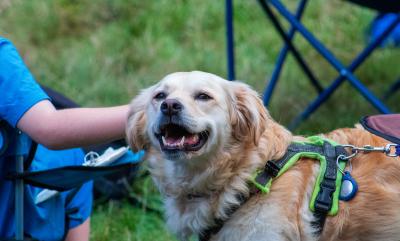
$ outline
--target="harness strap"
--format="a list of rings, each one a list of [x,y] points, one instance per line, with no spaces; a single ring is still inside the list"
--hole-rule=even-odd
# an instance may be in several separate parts
[[[214,225],[209,227],[199,234],[199,241],[206,241],[210,240],[211,236],[218,233],[222,228],[226,220],[224,220],[220,218],[216,218],[215,220],[214,218]],[[239,204],[234,206],[228,207],[227,212],[228,219],[232,216],[234,212],[240,208],[255,192],[250,192],[250,196],[247,197],[242,194],[237,194],[236,196],[240,203]]]
[[[337,207],[332,210],[333,203],[337,205],[338,201],[334,195],[335,191],[340,190],[337,180],[338,176],[340,178],[339,183],[340,183],[342,177],[341,173],[337,171],[337,165],[336,160],[338,156],[347,154],[344,147],[338,145],[334,146],[325,141],[324,146],[324,150],[323,154],[326,159],[326,168],[323,179],[320,183],[319,187],[319,191],[317,196],[314,202],[314,214],[315,220],[311,224],[316,230],[315,235],[319,235],[322,231],[325,223],[326,217],[330,211],[337,213]]]
[[[315,234],[319,234],[323,229],[325,221],[327,215],[336,215],[338,208],[338,198],[340,190],[340,185],[342,177],[342,173],[338,171],[336,160],[341,155],[347,155],[346,150],[341,146],[331,141],[329,141],[317,136],[308,137],[309,142],[295,142],[291,143],[283,157],[277,160],[271,160],[267,161],[263,169],[257,172],[250,181],[260,191],[265,194],[269,193],[273,179],[278,177],[296,163],[300,158],[305,157],[316,159],[321,162],[320,168],[320,172],[315,185],[310,204],[310,209],[314,212],[315,220],[311,224],[317,230]],[[198,236],[200,241],[205,241],[210,240],[211,236],[218,233],[226,220],[219,219],[215,219],[215,225],[208,228]],[[244,203],[256,192],[251,192],[249,197],[244,199],[239,206],[230,207],[228,218]],[[342,160],[339,164],[342,169],[346,166]]]
[[[319,234],[322,232],[325,221],[327,215],[336,215],[338,211],[338,199],[342,177],[342,173],[338,171],[336,159],[341,155],[347,155],[346,150],[341,146],[333,142],[315,136],[308,138],[310,142],[296,142],[291,144],[288,148],[286,153],[281,159],[267,162],[264,169],[257,173],[253,180],[253,184],[265,194],[268,193],[273,180],[271,179],[278,177],[293,165],[294,165],[296,161],[303,157],[313,158],[318,160],[321,162],[320,169],[320,173],[317,179],[311,199],[310,204],[310,209],[314,212],[315,220],[312,222],[312,226],[317,229],[315,234]],[[344,169],[345,163],[341,161],[339,164],[342,169]]]
[[[336,188],[337,169],[336,160],[339,155],[346,155],[345,149],[341,146],[333,146],[326,142],[324,144],[324,150],[323,155],[325,156],[327,163],[326,169],[323,180],[320,185],[320,192],[319,192],[314,206],[316,211],[325,212],[327,213],[331,208],[332,204],[332,196]]]
[[[288,164],[289,160],[291,160],[295,154],[303,152],[316,153],[323,153],[323,148],[320,146],[313,145],[301,143],[292,143],[288,148],[285,154],[281,159],[275,160],[271,160],[267,161],[266,166],[265,164],[264,170],[258,173],[254,180],[257,187],[261,189],[262,192],[266,193],[270,190],[265,188],[269,181],[273,178],[277,177],[280,171],[284,166]]]
[[[218,233],[223,226],[224,225],[224,221],[221,219],[217,219],[213,222],[215,222],[215,226],[213,226],[209,228],[203,232],[199,234],[199,241],[206,241],[210,240],[211,236]]]

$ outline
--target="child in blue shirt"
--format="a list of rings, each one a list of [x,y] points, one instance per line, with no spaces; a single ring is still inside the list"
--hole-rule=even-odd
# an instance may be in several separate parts
[[[0,37],[0,121],[5,122],[8,128],[17,128],[28,135],[39,144],[35,157],[29,170],[41,170],[70,165],[80,165],[83,161],[83,152],[76,148],[110,141],[123,138],[125,134],[125,123],[129,105],[103,108],[79,108],[56,110],[49,98],[36,82],[15,48],[11,42],[4,38]],[[36,196],[42,189],[25,184],[24,199],[25,221],[24,225],[25,235],[38,240],[60,240],[66,232],[66,240],[85,241],[89,239],[89,218],[92,204],[91,183],[86,183],[74,196],[70,201],[67,197],[69,192],[64,192],[60,195],[37,205],[34,202]],[[14,183],[4,178],[6,174],[15,170],[14,158],[10,158],[11,146],[0,152],[0,240],[14,237],[15,233],[14,202]],[[69,220],[66,224],[65,219],[67,214]],[[70,209],[75,211],[70,213]]]

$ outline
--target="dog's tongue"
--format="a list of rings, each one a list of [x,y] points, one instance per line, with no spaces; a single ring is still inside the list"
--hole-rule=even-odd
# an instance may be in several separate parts
[[[177,145],[181,143],[183,137],[182,136],[180,137],[168,137],[165,139],[168,145]]]
[[[199,139],[198,135],[196,134],[194,135],[190,135],[185,137],[185,141],[184,143],[188,145],[193,145],[197,143]]]
[[[169,136],[165,138],[166,142],[170,145],[176,145],[181,143],[183,137],[184,139],[185,137],[183,144],[188,145],[193,145],[197,143],[199,138],[198,139],[198,135],[194,134],[196,135],[188,135],[184,137],[183,136],[177,137],[179,136]]]

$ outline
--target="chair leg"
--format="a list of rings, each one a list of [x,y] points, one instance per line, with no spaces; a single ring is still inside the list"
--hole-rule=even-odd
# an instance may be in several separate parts
[[[268,5],[266,4],[264,0],[257,0],[260,4],[264,11],[271,20],[273,24],[281,36],[284,40],[289,49],[290,50],[300,66],[318,92],[321,92],[323,89],[322,85],[319,83],[309,67],[299,53],[299,52],[295,46],[293,45],[288,36],[287,36],[279,22],[272,12]]]
[[[378,110],[382,113],[390,113],[390,110],[377,98],[352,74],[352,72],[345,68],[338,59],[310,33],[302,24],[298,22],[284,6],[277,0],[268,0],[277,10],[281,14],[294,26],[298,29],[298,30],[303,36],[336,70],[347,79],[354,88],[357,89],[360,94]]]
[[[264,92],[263,97],[263,101],[265,106],[268,106],[274,90],[280,75],[282,67],[283,67],[289,48],[289,47],[286,43],[283,48],[281,50],[277,59],[275,66],[276,66],[271,76],[271,78]],[[301,0],[297,8],[296,13],[295,15],[296,19],[300,20],[304,11],[307,1],[308,0]],[[291,27],[288,34],[287,35],[289,40],[292,41],[293,38],[296,30],[294,27]]]
[[[235,72],[234,51],[234,39],[233,18],[233,0],[225,0],[225,13],[226,35],[226,39],[227,43],[226,47],[227,57],[227,70],[228,74],[227,79],[230,80],[235,80]]]
[[[354,76],[350,70],[345,68],[330,51],[323,46],[302,24],[297,21],[287,9],[277,0],[268,0],[268,2],[272,4],[280,14],[288,20],[292,26],[294,26],[313,47],[334,67],[340,74],[343,78],[347,79],[354,88],[369,102],[378,110],[382,113],[390,113],[390,110],[375,96]],[[278,28],[278,31],[281,35],[284,40],[286,38],[282,34]]]
[[[292,121],[289,125],[289,129],[293,130],[303,121],[309,117],[314,111],[316,111],[319,106],[326,101],[337,88],[344,82],[345,78],[343,75],[338,76],[332,83],[332,84],[327,87],[310,105],[308,105],[306,109]],[[395,28],[400,22],[400,14],[399,17],[390,24],[383,32],[379,37],[372,42],[366,47],[364,49],[353,61],[348,67],[348,71],[354,72],[369,56],[386,38]],[[397,83],[398,83],[397,88],[400,88],[400,78]],[[396,87],[395,83],[390,89],[395,89],[392,87]]]
[[[384,95],[383,98],[385,100],[389,99],[389,97],[391,97],[394,93],[400,89],[400,80],[399,78],[396,82],[391,85]]]

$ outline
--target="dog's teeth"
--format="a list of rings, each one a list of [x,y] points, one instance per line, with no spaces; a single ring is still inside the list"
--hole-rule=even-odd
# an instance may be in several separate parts
[[[164,145],[167,145],[167,143],[164,136],[162,136],[162,141]]]
[[[185,140],[185,136],[183,136],[179,144],[179,146],[183,147]]]

